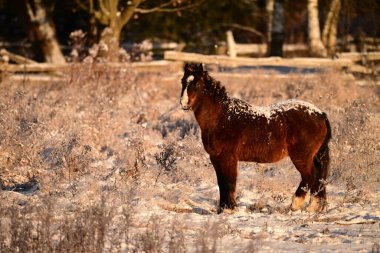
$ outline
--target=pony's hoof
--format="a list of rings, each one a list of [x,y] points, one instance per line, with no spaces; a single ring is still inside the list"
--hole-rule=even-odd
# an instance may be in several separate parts
[[[217,210],[217,214],[219,214],[223,213],[223,212],[228,210],[229,212],[226,213],[233,213],[231,212],[235,209],[236,205],[236,202],[233,202],[229,204],[223,204],[219,206]]]
[[[294,195],[292,199],[292,203],[291,208],[292,211],[296,211],[302,208],[305,198],[305,196],[301,196],[299,197],[295,195]]]
[[[221,208],[219,207],[217,211],[217,214],[225,213],[226,214],[232,214],[237,210],[234,208]]]
[[[311,199],[309,206],[306,209],[307,212],[315,212],[313,213],[321,212],[324,208],[324,204],[325,200],[323,199],[321,199],[315,196],[312,196]]]

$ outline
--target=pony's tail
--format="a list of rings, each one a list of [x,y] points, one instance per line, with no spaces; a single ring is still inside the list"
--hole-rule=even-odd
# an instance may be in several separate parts
[[[331,126],[326,114],[327,113],[323,113],[327,130],[327,132],[324,141],[318,151],[314,158],[314,165],[317,170],[318,178],[319,179],[326,179],[328,175],[329,171],[330,158],[329,149],[329,145],[328,147],[329,142],[332,137]]]

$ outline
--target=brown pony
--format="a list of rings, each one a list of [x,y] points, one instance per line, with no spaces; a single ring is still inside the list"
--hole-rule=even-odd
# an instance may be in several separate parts
[[[203,145],[210,158],[216,172],[220,195],[218,214],[222,212],[224,208],[232,209],[236,206],[235,195],[238,161],[248,161],[262,163],[268,163],[277,162],[288,155],[300,174],[302,179],[293,197],[291,207],[293,211],[302,208],[308,189],[311,191],[311,200],[307,211],[320,211],[324,206],[326,198],[325,180],[328,174],[329,160],[329,150],[328,143],[331,138],[331,129],[326,114],[310,103],[298,100],[289,100],[266,107],[252,106],[241,100],[229,97],[224,87],[204,70],[201,64],[186,64],[184,68],[184,75],[182,79],[182,88],[180,102],[184,110],[193,110],[196,119],[200,127]]]

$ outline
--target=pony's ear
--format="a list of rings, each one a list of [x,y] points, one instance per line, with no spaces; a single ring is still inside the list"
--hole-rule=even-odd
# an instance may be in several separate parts
[[[191,73],[192,73],[198,76],[202,76],[204,71],[203,69],[203,65],[201,64],[186,63],[184,67],[184,72]]]
[[[196,73],[198,76],[202,76],[204,71],[203,68],[203,66],[201,62],[200,64],[196,65]]]
[[[201,62],[198,66],[198,70],[201,72],[205,71],[203,69],[203,65]]]
[[[187,72],[192,72],[196,69],[195,68],[194,64],[188,63],[186,63],[184,67],[184,71]]]

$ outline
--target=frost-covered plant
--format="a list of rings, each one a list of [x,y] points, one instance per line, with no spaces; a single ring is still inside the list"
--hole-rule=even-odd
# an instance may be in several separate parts
[[[160,168],[159,172],[157,176],[156,181],[157,183],[159,176],[163,173],[170,174],[173,176],[177,175],[176,174],[176,164],[177,158],[175,154],[176,152],[175,148],[173,144],[170,144],[163,147],[163,151],[154,155],[156,161]]]

